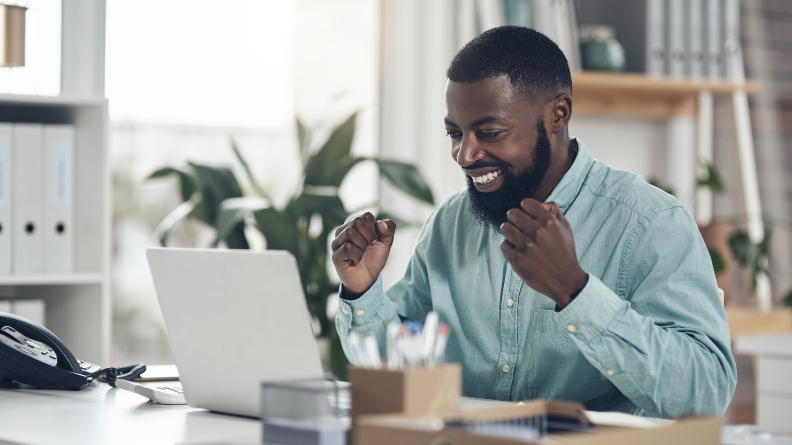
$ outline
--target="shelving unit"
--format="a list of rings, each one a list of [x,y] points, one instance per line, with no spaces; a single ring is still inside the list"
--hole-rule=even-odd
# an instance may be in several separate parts
[[[108,162],[108,121],[107,100],[103,98],[72,96],[48,97],[38,96],[0,95],[0,121],[18,123],[71,124],[75,129],[73,201],[74,232],[73,273],[12,274],[0,275],[0,295],[15,298],[39,298],[45,301],[45,323],[70,349],[77,357],[101,364],[108,363],[110,339],[110,283],[109,272],[111,220],[110,181]]]
[[[742,85],[728,81],[715,82],[703,80],[675,79],[664,77],[653,77],[636,73],[616,73],[584,71],[572,73],[573,89],[573,113],[588,114],[601,114],[660,119],[666,119],[677,116],[696,117],[698,110],[699,100],[701,92],[709,92],[713,94],[731,94],[741,89],[748,94],[757,94],[761,89],[757,83],[749,81]]]

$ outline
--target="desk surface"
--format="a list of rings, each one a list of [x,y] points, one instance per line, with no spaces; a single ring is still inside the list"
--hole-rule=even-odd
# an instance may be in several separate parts
[[[0,389],[0,445],[13,444],[37,445],[74,444],[84,445],[105,444],[229,444],[234,445],[261,444],[261,425],[259,420],[214,413],[184,405],[163,405],[151,403],[144,397],[130,392],[110,387],[106,383],[96,382],[82,391],[65,391],[22,389]]]
[[[743,354],[786,356],[792,360],[792,333],[785,334],[763,335],[737,337],[735,341],[735,352]]]

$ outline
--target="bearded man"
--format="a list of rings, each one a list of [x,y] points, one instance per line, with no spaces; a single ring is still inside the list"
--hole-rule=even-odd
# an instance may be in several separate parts
[[[721,303],[710,258],[693,218],[673,197],[646,183],[640,176],[613,168],[596,160],[580,139],[568,137],[568,125],[573,108],[571,75],[564,55],[549,38],[531,29],[507,26],[487,31],[458,51],[447,72],[445,127],[451,142],[451,156],[466,175],[467,188],[451,196],[432,213],[422,230],[404,277],[385,293],[380,276],[393,241],[395,224],[390,220],[377,221],[369,212],[352,218],[337,230],[332,246],[333,262],[342,282],[336,326],[349,359],[356,360],[346,341],[351,333],[374,332],[383,350],[387,325],[405,318],[421,321],[431,310],[452,327],[445,359],[463,366],[463,395],[500,400],[550,399],[582,402],[590,410],[613,410],[672,419],[684,414],[717,415],[724,413],[736,385],[736,371],[724,309]]]

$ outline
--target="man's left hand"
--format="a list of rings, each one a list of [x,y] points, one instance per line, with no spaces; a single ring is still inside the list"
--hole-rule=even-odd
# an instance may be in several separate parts
[[[514,271],[528,286],[552,299],[562,308],[569,304],[573,296],[580,292],[588,281],[588,276],[582,269],[577,261],[572,230],[570,225],[555,202],[543,203],[529,198],[521,201],[521,207],[512,209],[507,214],[508,222],[502,224],[500,230],[506,239],[500,243],[502,253]]]

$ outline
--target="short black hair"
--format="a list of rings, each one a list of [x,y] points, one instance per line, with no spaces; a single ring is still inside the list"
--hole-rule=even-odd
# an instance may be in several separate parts
[[[466,44],[454,57],[447,71],[447,78],[454,82],[469,83],[504,75],[508,76],[514,92],[534,97],[544,98],[550,96],[555,97],[563,93],[572,94],[572,83],[568,62],[562,51],[550,38],[539,32],[529,28],[518,26],[502,26],[488,30]]]

